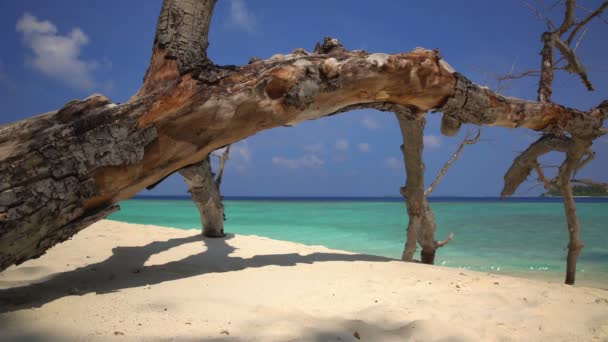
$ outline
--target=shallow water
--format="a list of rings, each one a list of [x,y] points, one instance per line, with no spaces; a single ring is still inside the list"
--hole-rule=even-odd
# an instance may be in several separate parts
[[[523,199],[504,202],[493,199],[440,199],[433,199],[431,204],[437,219],[437,239],[443,239],[450,231],[455,233],[454,241],[438,251],[435,264],[488,272],[524,276],[561,282],[565,268],[568,238],[562,203],[554,199]],[[407,215],[403,202],[390,199],[322,199],[297,200],[293,199],[229,199],[225,201],[227,218],[225,232],[260,236],[369,254],[400,258],[404,242]],[[608,201],[599,199],[583,199],[577,205],[585,246],[579,258],[577,284],[608,287]],[[136,199],[121,202],[122,210],[109,218],[126,222],[185,228],[200,228],[198,213],[193,203],[187,199]]]

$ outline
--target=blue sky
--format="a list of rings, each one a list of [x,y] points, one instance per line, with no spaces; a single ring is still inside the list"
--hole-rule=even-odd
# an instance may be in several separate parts
[[[265,58],[301,47],[310,51],[326,35],[339,38],[347,48],[392,53],[412,50],[416,47],[439,48],[445,59],[457,70],[476,82],[495,88],[492,75],[538,68],[539,63],[540,35],[545,28],[523,1],[347,1],[219,0],[212,23],[209,54],[217,64],[244,64],[253,56]],[[94,92],[104,93],[115,102],[124,102],[137,91],[149,61],[160,1],[95,1],[67,0],[45,1],[0,1],[0,38],[3,43],[0,52],[0,124],[22,119],[57,108],[72,99],[85,97]],[[316,196],[374,196],[397,195],[405,179],[400,151],[401,138],[396,120],[391,113],[363,110],[304,123],[292,128],[280,128],[263,132],[236,144],[224,178],[223,191],[225,195]],[[467,148],[436,191],[436,195],[496,196],[501,192],[502,178],[514,157],[539,135],[535,132],[521,129],[484,128],[481,142]],[[583,109],[592,108],[608,96],[608,24],[596,19],[578,50],[591,75],[596,91],[588,93],[575,76],[561,74],[556,78],[554,100],[558,103]],[[454,151],[462,137],[442,137],[439,132],[439,114],[429,114],[425,140],[426,179],[428,184]],[[608,182],[608,140],[604,137],[593,145],[598,157],[579,176]],[[173,175],[152,191],[144,191],[141,195],[181,195],[187,192],[181,177]],[[510,82],[503,94],[530,99],[535,99],[536,78]],[[531,196],[543,191],[531,181],[522,186],[516,195]],[[546,165],[559,165],[559,154],[544,159]],[[559,22],[562,16],[560,8],[547,13]],[[579,1],[586,7],[597,7],[601,1]]]

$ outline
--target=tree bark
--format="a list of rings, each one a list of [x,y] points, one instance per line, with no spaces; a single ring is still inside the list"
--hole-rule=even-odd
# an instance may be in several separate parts
[[[533,169],[538,173],[539,179],[548,191],[557,188],[562,193],[568,226],[569,236],[569,249],[567,261],[566,284],[574,285],[575,280],[576,264],[579,253],[583,246],[579,236],[580,224],[576,215],[576,211],[571,180],[578,170],[584,166],[594,158],[594,153],[589,149],[594,139],[607,132],[601,127],[599,131],[588,134],[579,134],[571,132],[570,136],[559,131],[549,131],[517,157],[508,171],[505,175],[505,181],[501,197],[510,196],[526,179]],[[575,53],[583,33],[574,47],[570,47],[578,31],[586,25],[595,17],[599,16],[608,6],[607,0],[584,19],[576,23],[576,0],[566,0],[565,5],[565,14],[564,19],[560,26],[552,31],[544,32],[541,37],[543,44],[541,52],[541,73],[537,92],[539,101],[544,104],[551,103],[552,88],[556,67],[554,61],[554,49],[558,49],[567,64],[562,69],[568,72],[577,74],[588,90],[592,91],[593,87],[587,75],[585,68]],[[539,157],[551,151],[566,152],[566,158],[560,168],[556,179],[548,180],[538,162]],[[608,103],[604,101],[597,108],[598,114],[603,115],[600,121],[607,116]],[[562,40],[562,36],[571,30],[567,39]],[[549,28],[553,27],[552,21],[548,20]],[[584,155],[588,157],[583,160]]]
[[[554,67],[553,60],[555,43],[554,34],[553,32],[544,32],[541,38],[543,43],[543,47],[540,53],[541,57],[541,73],[537,92],[538,96],[537,99],[541,102],[551,102],[552,91],[552,87],[554,76]]]
[[[224,237],[224,208],[219,187],[214,178],[209,156],[201,162],[191,166],[179,170],[179,172],[184,178],[189,188],[193,200],[198,208],[203,229],[202,234],[208,237]]]
[[[400,126],[403,139],[402,149],[406,173],[406,186],[400,190],[406,201],[406,205],[409,218],[405,245],[402,257],[402,261],[412,261],[416,250],[419,238],[423,233],[425,214],[424,179],[424,165],[422,157],[424,128],[426,121],[424,117],[416,118],[414,113],[402,111],[395,113]],[[423,247],[423,257],[424,255],[424,245]]]
[[[570,180],[576,170],[578,165],[586,150],[590,144],[582,140],[574,139],[572,145],[566,153],[566,159],[560,167],[558,175],[559,187],[562,194],[569,236],[565,284],[574,285],[576,272],[577,259],[584,245],[580,238],[580,224],[576,212],[576,208],[573,191]]]
[[[336,39],[327,39],[313,54],[297,48],[292,54],[275,56],[240,67],[220,67],[209,62],[205,53],[210,19],[215,1],[168,0],[163,3],[150,65],[141,90],[126,103],[117,105],[100,95],[69,103],[60,110],[0,127],[0,270],[40,255],[47,249],[115,209],[116,203],[184,168],[204,160],[211,151],[246,138],[260,131],[323,117],[357,108],[389,109],[394,106],[410,108],[419,114],[432,110],[442,111],[452,126],[468,123],[512,127],[525,127],[541,131],[565,133],[582,138],[593,138],[601,133],[606,108],[600,107],[585,112],[552,104],[507,98],[475,85],[449,67],[436,51],[417,49],[411,53],[387,54],[346,50]]]

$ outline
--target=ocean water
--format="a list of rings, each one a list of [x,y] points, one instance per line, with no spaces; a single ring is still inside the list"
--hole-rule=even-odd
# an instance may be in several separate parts
[[[436,264],[451,267],[460,267],[479,271],[545,279],[559,282],[563,281],[568,239],[563,207],[560,199],[511,199],[506,201],[484,198],[435,198],[430,200],[437,219],[437,239],[443,239],[450,232],[455,232],[454,240],[436,253]],[[262,236],[312,245],[323,245],[331,248],[395,258],[401,258],[408,218],[402,200],[386,198],[334,198],[330,199],[264,198],[228,198],[225,202],[227,219],[224,231],[231,233]],[[578,215],[582,225],[582,239],[585,245],[578,262],[577,284],[608,288],[608,199],[582,199],[577,202]],[[130,199],[121,203],[122,210],[112,215],[110,219],[132,223],[149,224],[187,229],[200,228],[198,212],[194,204],[187,198]]]

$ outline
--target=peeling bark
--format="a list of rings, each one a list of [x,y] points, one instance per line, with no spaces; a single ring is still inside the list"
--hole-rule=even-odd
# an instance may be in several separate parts
[[[221,67],[210,63],[205,53],[209,23],[215,1],[167,0],[163,4],[150,64],[142,88],[129,102],[117,106],[102,96],[94,96],[83,101],[73,101],[58,111],[0,127],[0,270],[40,255],[47,249],[111,210],[120,201],[184,168],[202,161],[214,150],[270,128],[295,124],[358,108],[409,108],[418,113],[434,110],[443,111],[452,128],[464,123],[528,128],[590,140],[601,133],[605,110],[598,108],[585,112],[552,104],[507,98],[475,85],[449,67],[436,51],[420,49],[407,53],[388,54],[346,50],[336,39],[327,38],[313,54],[298,48],[288,55],[279,55],[239,67]],[[417,207],[422,205],[416,188]]]
[[[521,100],[503,96],[492,91],[474,84],[463,76],[456,73],[455,94],[447,98],[445,104],[436,109],[451,119],[450,127],[456,127],[455,122],[491,126],[500,126],[514,128],[524,127],[539,131],[560,135],[567,133],[573,136],[585,139],[594,139],[602,134],[602,125],[607,109],[607,104],[603,103],[589,111],[585,112],[564,107],[556,104]]]
[[[144,106],[142,102],[131,103],[127,106],[113,106],[104,96],[96,95],[81,101],[72,101],[60,110],[0,128],[0,175],[0,212],[4,218],[0,222],[0,270],[14,263],[18,263],[41,255],[48,248],[68,238],[76,232],[116,210],[115,202],[106,199],[89,206],[85,201],[100,194],[98,182],[92,174],[96,170],[108,167],[120,167],[137,163],[143,159],[146,147],[157,138],[157,129],[151,126],[139,127],[136,120],[126,118],[117,122],[115,119]]]
[[[158,89],[165,83],[175,80],[181,75],[190,74],[192,78],[204,81],[215,81],[219,77],[218,72],[213,63],[208,58],[206,52],[209,44],[208,34],[214,7],[217,0],[164,0],[158,20],[150,65],[144,77],[144,83],[137,95],[142,95]]]

